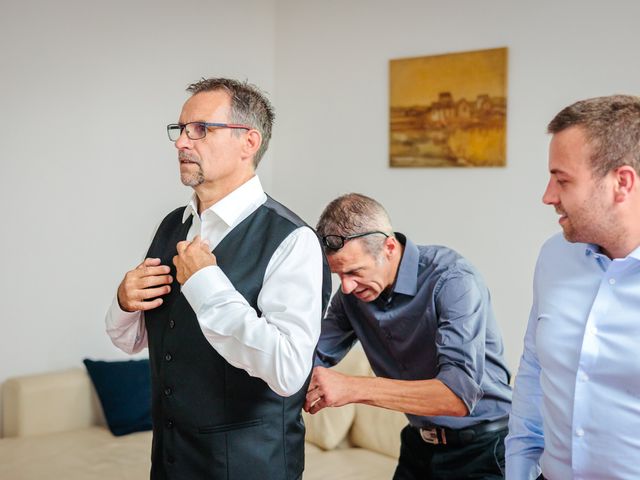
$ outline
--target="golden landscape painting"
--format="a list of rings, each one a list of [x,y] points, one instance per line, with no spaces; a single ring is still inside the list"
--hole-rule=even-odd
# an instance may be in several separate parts
[[[390,60],[390,167],[497,167],[506,165],[507,48],[493,49],[405,59]]]

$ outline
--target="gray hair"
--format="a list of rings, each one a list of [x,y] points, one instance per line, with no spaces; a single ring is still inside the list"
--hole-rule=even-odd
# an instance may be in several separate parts
[[[320,237],[327,235],[337,235],[345,237],[366,232],[379,230],[393,237],[393,229],[388,214],[382,205],[374,199],[358,193],[349,193],[335,199],[328,204],[321,215],[316,228],[317,232]],[[386,237],[379,235],[372,235],[359,238],[368,253],[378,258],[382,250]],[[325,254],[330,255],[336,251],[325,248]]]
[[[561,110],[548,125],[548,133],[555,134],[574,126],[582,128],[593,151],[591,162],[592,171],[599,177],[603,177],[612,170],[624,165],[630,165],[640,176],[640,98],[635,96],[621,95],[593,98],[577,102]]]
[[[229,94],[231,102],[230,116],[229,121],[233,123],[246,124],[259,131],[262,137],[262,142],[253,159],[254,168],[256,168],[267,149],[272,133],[272,128],[275,116],[273,107],[262,91],[257,87],[249,83],[225,78],[202,78],[201,80],[188,86],[186,90],[193,95],[203,92],[223,90]],[[235,132],[238,136],[241,132]]]

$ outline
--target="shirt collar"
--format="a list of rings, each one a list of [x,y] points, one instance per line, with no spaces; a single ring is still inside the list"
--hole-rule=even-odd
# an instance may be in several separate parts
[[[182,223],[185,223],[189,217],[198,215],[197,211],[197,197],[195,192],[194,192],[189,202],[186,206],[182,218]]]
[[[266,201],[266,196],[258,176],[254,175],[253,177],[207,209],[211,211],[229,226],[235,225],[247,209],[254,209]],[[182,220],[183,224],[191,215],[198,216],[198,201],[195,191],[184,211]]]
[[[418,278],[419,256],[419,251],[416,245],[403,234],[395,232],[395,235],[399,242],[404,245],[404,252],[399,267],[393,292],[413,296],[415,296],[418,290]]]
[[[595,244],[587,243],[585,246],[585,255],[588,256],[601,257],[605,257],[608,259],[602,252],[600,246]],[[640,245],[638,247],[628,254],[626,258],[632,258],[636,260],[640,261]]]
[[[640,260],[640,246],[639,246],[631,252],[629,254],[627,257],[629,258],[633,258],[636,260]]]

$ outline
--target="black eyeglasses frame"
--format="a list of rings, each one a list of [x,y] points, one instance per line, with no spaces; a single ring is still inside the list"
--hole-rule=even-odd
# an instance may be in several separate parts
[[[206,137],[207,129],[211,127],[222,128],[251,130],[252,127],[242,124],[223,123],[215,122],[189,122],[185,124],[175,123],[167,125],[167,134],[171,142],[176,142],[182,134],[185,131],[187,136],[190,140],[198,140]],[[194,125],[194,123],[203,127],[204,135],[194,138],[189,134],[188,125]],[[176,130],[180,131],[178,137],[174,140],[171,132]]]

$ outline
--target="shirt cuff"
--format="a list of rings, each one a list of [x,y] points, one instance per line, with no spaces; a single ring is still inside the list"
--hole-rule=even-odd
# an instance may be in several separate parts
[[[505,478],[509,479],[528,480],[535,480],[539,477],[541,470],[538,464],[536,461],[524,456],[515,455],[505,457],[506,465]]]
[[[470,415],[477,403],[482,397],[484,393],[480,386],[471,378],[465,374],[459,369],[452,365],[444,365],[440,370],[436,378],[441,381],[457,396],[461,399],[466,406]]]
[[[216,265],[212,265],[203,268],[194,273],[182,286],[181,291],[196,314],[198,314],[199,311],[211,296],[213,292],[218,293],[225,290],[235,290],[235,288],[220,268]]]
[[[130,312],[122,310],[119,303],[116,295],[113,300],[111,307],[108,312],[106,319],[107,327],[110,328],[120,328],[129,326],[140,318],[141,312],[139,311]]]

